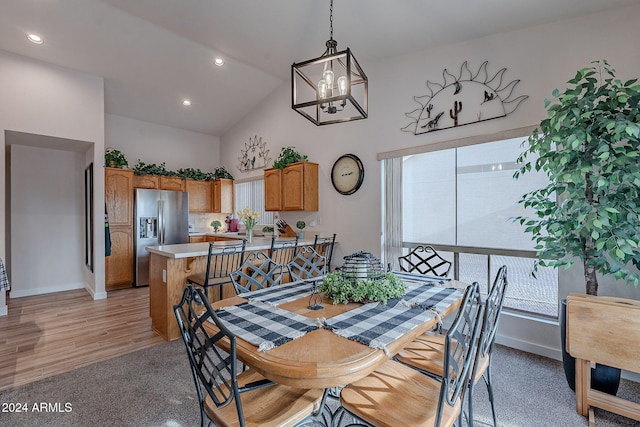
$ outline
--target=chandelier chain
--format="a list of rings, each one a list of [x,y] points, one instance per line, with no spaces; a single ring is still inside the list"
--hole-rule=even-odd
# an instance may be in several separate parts
[[[333,0],[330,0],[330,39],[333,39]]]

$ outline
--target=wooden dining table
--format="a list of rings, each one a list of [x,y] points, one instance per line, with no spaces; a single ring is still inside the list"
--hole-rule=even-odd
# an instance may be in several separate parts
[[[308,332],[303,336],[266,351],[258,351],[258,347],[238,337],[236,341],[237,356],[239,360],[254,369],[268,379],[281,384],[301,388],[331,388],[351,383],[367,376],[421,334],[435,327],[438,322],[438,315],[398,338],[386,346],[386,352],[338,335],[329,329],[321,328]],[[358,303],[336,304],[329,298],[323,297],[323,309],[312,311],[309,307],[309,296],[278,305],[279,308],[307,317],[328,319],[354,309],[362,305]],[[214,309],[243,303],[247,300],[238,296],[215,302],[212,306]],[[458,310],[462,300],[462,295],[438,314],[443,318]],[[448,281],[446,287],[465,288],[467,284],[457,281]],[[217,330],[212,322],[205,326],[213,333]]]

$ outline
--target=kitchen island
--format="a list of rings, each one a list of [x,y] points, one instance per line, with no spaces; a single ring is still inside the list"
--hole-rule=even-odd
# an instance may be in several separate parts
[[[209,247],[209,243],[191,243],[187,244],[179,244],[152,246],[145,248],[150,254],[149,274],[150,300],[150,313],[153,329],[167,340],[173,340],[179,338],[180,334],[173,310],[173,305],[180,301],[188,276],[205,271]],[[256,237],[251,244],[247,244],[245,252],[263,251],[268,254],[271,244],[271,238],[264,238]],[[223,298],[231,297],[236,295],[233,285],[223,285]],[[216,246],[224,247],[233,244],[234,241],[215,242]],[[313,240],[300,240],[298,245],[313,245]],[[218,292],[212,292],[209,298],[213,301],[218,300]]]

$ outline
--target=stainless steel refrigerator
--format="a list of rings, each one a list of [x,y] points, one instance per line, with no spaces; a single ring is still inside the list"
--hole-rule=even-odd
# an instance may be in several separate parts
[[[134,286],[145,286],[149,284],[149,253],[144,249],[149,246],[172,244],[189,243],[188,224],[188,192],[146,189],[136,189],[134,201],[134,235],[135,277]]]

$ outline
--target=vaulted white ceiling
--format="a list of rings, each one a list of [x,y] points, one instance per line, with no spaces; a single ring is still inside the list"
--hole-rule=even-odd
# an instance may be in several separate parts
[[[279,85],[289,80],[291,64],[323,54],[325,41],[329,38],[329,0],[0,0],[0,49],[99,76],[105,77],[105,109],[108,113],[214,135],[222,135]],[[591,13],[636,3],[640,0],[454,0],[443,1],[411,0],[334,0],[334,37],[340,49],[350,47],[365,70],[369,62],[382,58]],[[24,37],[30,32],[40,34],[46,42],[35,46]],[[213,66],[212,59],[217,56],[223,57],[227,63],[222,67]],[[180,102],[188,97],[193,105],[185,109]]]

